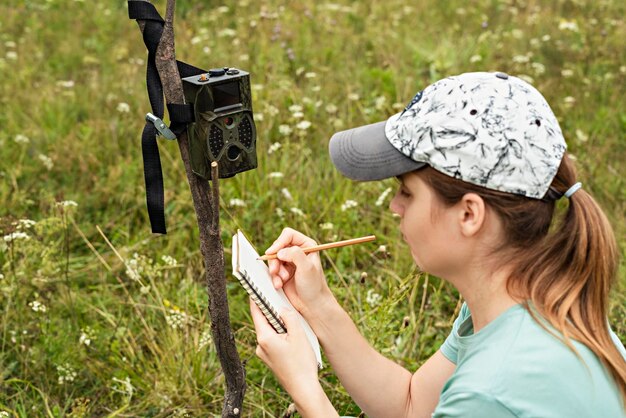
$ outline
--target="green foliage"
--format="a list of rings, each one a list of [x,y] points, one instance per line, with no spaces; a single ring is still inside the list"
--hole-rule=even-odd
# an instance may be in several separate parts
[[[145,49],[137,25],[127,18],[126,2],[93,2],[74,0],[5,0],[0,7],[0,237],[0,407],[0,416],[219,416],[225,384],[211,338],[196,221],[176,143],[160,141],[166,195],[167,237],[152,237],[146,212],[139,137],[149,105],[145,88]],[[402,109],[418,89],[443,76],[467,71],[500,70],[531,80],[551,103],[578,164],[580,179],[606,210],[626,253],[626,154],[624,2],[569,0],[534,2],[499,0],[386,2],[231,0],[219,3],[179,1],[175,24],[178,59],[206,68],[227,65],[251,71],[258,135],[259,168],[221,182],[222,228],[228,267],[230,235],[241,226],[261,249],[268,247],[286,225],[302,230],[321,242],[376,233],[377,243],[329,251],[322,256],[329,284],[374,347],[413,371],[443,342],[460,305],[459,295],[443,281],[417,272],[397,230],[397,220],[386,210],[393,182],[355,184],[337,174],[327,156],[327,140],[337,130],[383,119]],[[281,416],[291,401],[255,354],[255,338],[245,294],[227,273],[232,326],[248,374],[244,416]],[[622,260],[617,288],[612,297],[610,320],[621,339],[626,339],[626,269]],[[323,386],[340,413],[357,416],[360,412],[328,368],[321,373]],[[164,15],[165,0],[155,3]]]

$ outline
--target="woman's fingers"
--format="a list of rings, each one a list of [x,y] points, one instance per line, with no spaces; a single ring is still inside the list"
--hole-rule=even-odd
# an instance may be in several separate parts
[[[250,309],[257,336],[257,340],[271,333],[276,333],[272,327],[267,320],[260,309],[250,297],[249,304],[250,302]]]
[[[266,250],[265,254],[274,254],[283,248],[292,246],[309,247],[316,245],[315,241],[309,237],[291,228],[285,228],[271,246]]]

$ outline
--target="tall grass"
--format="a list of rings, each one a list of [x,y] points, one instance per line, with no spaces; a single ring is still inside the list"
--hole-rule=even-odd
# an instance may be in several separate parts
[[[0,235],[0,411],[0,416],[203,416],[220,414],[224,382],[210,337],[206,294],[194,211],[176,143],[159,140],[166,192],[167,237],[152,237],[146,213],[139,138],[145,113],[150,110],[145,89],[145,49],[135,22],[127,19],[126,1],[6,0],[0,6]],[[501,0],[386,2],[249,1],[195,2],[179,0],[175,25],[178,58],[200,67],[235,66],[251,71],[258,138],[259,168],[221,181],[222,229],[228,267],[230,235],[241,227],[263,251],[286,225],[302,230],[321,242],[376,233],[376,243],[324,252],[323,261],[331,287],[374,347],[413,370],[443,343],[460,304],[459,295],[443,281],[416,271],[397,231],[397,221],[387,209],[393,181],[359,185],[339,176],[327,157],[327,141],[334,131],[383,119],[402,108],[418,89],[444,76],[469,71],[498,70],[525,77],[544,93],[558,117],[586,189],[594,194],[609,215],[624,254],[626,247],[626,154],[624,2],[564,0],[550,2]],[[254,353],[255,341],[245,293],[227,273],[232,325],[248,374],[244,416],[279,416],[289,407],[290,399]],[[619,337],[626,341],[626,268],[622,260],[618,286],[613,294],[610,320]],[[360,414],[331,371],[325,368],[320,377],[328,394],[341,414]],[[164,0],[155,4],[164,12]]]

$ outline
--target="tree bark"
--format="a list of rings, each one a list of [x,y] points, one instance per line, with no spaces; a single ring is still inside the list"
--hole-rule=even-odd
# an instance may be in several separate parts
[[[245,371],[239,356],[230,324],[224,269],[224,252],[219,223],[219,193],[218,166],[215,162],[211,165],[212,187],[209,182],[194,174],[191,168],[187,132],[185,131],[177,137],[180,152],[189,184],[199,229],[200,248],[204,262],[208,294],[212,336],[225,378],[226,386],[222,417],[240,417],[246,388]],[[173,26],[175,5],[175,0],[168,0],[167,5],[164,29],[156,54],[156,64],[167,103],[183,104],[185,102],[182,83],[178,70],[175,57],[174,30]],[[146,22],[138,21],[142,33]]]

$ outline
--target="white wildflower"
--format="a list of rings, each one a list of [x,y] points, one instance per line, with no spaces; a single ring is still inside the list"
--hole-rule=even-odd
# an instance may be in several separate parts
[[[259,121],[259,122],[264,120],[264,114],[262,113],[255,113],[254,116],[255,121]]]
[[[534,63],[531,63],[531,66],[535,72],[535,74],[540,75],[545,73],[545,65],[541,63],[536,62],[532,62]]]
[[[583,132],[582,130],[578,129],[575,132],[577,140],[581,142],[587,142],[588,140],[588,135]]]
[[[573,76],[574,75],[574,71],[571,69],[564,69],[561,71],[561,75],[565,78],[568,78]]]
[[[338,109],[338,108],[336,105],[332,104],[328,104],[325,108],[326,112],[330,114],[334,114],[337,113]]]
[[[279,113],[279,109],[276,107],[272,105],[267,105],[266,108],[266,112],[271,116],[275,116]]]
[[[0,280],[4,280],[5,276],[1,273],[0,274]]]
[[[375,293],[373,289],[369,289],[366,296],[366,301],[371,307],[375,307],[376,306],[381,302],[382,298],[381,294]]]
[[[256,83],[251,85],[251,89],[255,91],[259,91],[264,89],[264,88],[263,84]]]
[[[232,198],[234,199],[230,199],[229,204],[230,207],[244,207],[246,206],[246,202],[244,200],[236,198]]]
[[[161,259],[166,265],[171,266],[176,266],[177,264],[177,260],[171,256],[169,255],[163,255],[161,258]]]
[[[280,134],[286,136],[290,135],[292,132],[292,128],[288,125],[284,124],[280,124],[278,128]]]
[[[17,60],[18,56],[18,54],[14,51],[8,51],[5,56],[6,56],[7,59],[12,60]]]
[[[281,143],[277,142],[273,142],[275,143],[271,144],[268,150],[268,154],[271,154],[275,152],[281,148],[282,147]]]
[[[549,35],[546,35],[542,36],[541,40],[545,42],[547,42],[551,40],[551,36]]]
[[[73,382],[77,376],[76,370],[67,363],[63,365],[57,365],[56,367],[58,375],[58,383],[61,385]]]
[[[14,141],[18,144],[27,144],[31,141],[30,140],[27,136],[20,134],[19,134],[14,137]]]
[[[217,34],[218,37],[224,37],[233,38],[237,35],[237,31],[231,28],[225,28],[217,32]]]
[[[291,207],[290,210],[292,213],[298,216],[303,217],[305,216],[304,212],[300,209],[296,207]]]
[[[51,170],[53,168],[54,164],[51,158],[43,154],[39,154],[38,157],[39,159],[47,170]]]
[[[147,286],[141,286],[140,289],[140,294],[145,295],[149,294],[151,288],[150,285],[145,285]]]
[[[77,207],[78,205],[75,201],[71,200],[64,200],[66,201],[61,201],[56,203],[57,206],[66,208],[69,207]]]
[[[303,111],[303,107],[302,106],[297,104],[292,104],[294,105],[289,106],[289,108],[288,108],[291,113],[301,112]]]
[[[242,54],[240,55],[239,56],[239,60],[242,61],[249,61],[250,57],[249,54]],[[204,47],[207,48],[209,47]],[[211,51],[207,52],[208,53]]]
[[[576,100],[574,97],[570,96],[566,96],[563,100],[564,105],[569,108],[573,107],[576,102]]]
[[[276,215],[279,219],[283,219],[285,215],[284,211],[280,208],[276,208],[275,213],[276,211]]]
[[[47,312],[47,307],[39,301],[35,300],[36,301],[33,301],[28,304],[34,312],[40,312],[44,313]]]
[[[82,329],[81,330],[81,334],[79,338],[79,344],[87,346],[90,346],[91,342],[95,339],[95,334],[94,330],[90,327],[86,327]]]
[[[334,227],[333,223],[327,222],[319,225],[319,227],[323,230],[332,230]]]
[[[518,63],[525,63],[529,62],[529,56],[525,55],[517,55],[512,58],[512,60],[513,62]]]
[[[11,242],[18,240],[29,240],[30,236],[26,233],[17,231],[4,236],[3,239],[6,243]]]
[[[119,102],[116,108],[116,110],[121,113],[126,113],[130,112],[130,108],[129,104],[124,102]]]
[[[210,328],[206,328],[202,333],[198,344],[197,353],[205,347],[212,343],[212,336],[210,330]]]
[[[57,81],[56,85],[60,87],[70,89],[74,87],[75,86],[75,82],[72,80],[60,80],[58,81]]]
[[[17,45],[16,42],[12,41],[5,41],[5,46],[8,48],[16,48]]]
[[[129,398],[133,395],[135,389],[131,383],[129,376],[124,379],[120,379],[113,377],[112,380],[115,384],[110,388],[114,391],[122,394]]]
[[[317,74],[314,72],[306,72],[305,74],[305,78],[309,79],[317,77]]]
[[[524,33],[522,30],[518,29],[513,29],[511,32],[512,37],[516,39],[521,39],[524,37]]]
[[[392,189],[390,186],[389,188],[385,189],[378,198],[375,204],[377,206],[382,206],[382,205],[389,194],[391,193]]]
[[[378,110],[383,110],[387,102],[387,98],[385,96],[381,96],[375,99],[375,108]]]
[[[125,262],[127,276],[132,280],[139,281],[141,278],[141,274],[143,271],[143,265],[139,262],[141,257],[138,253],[134,253],[132,258]]]
[[[287,188],[282,188],[281,191],[281,193],[286,200],[293,200],[293,198],[291,194]]]
[[[0,418],[8,418],[10,417],[9,412],[5,411],[0,411]]]
[[[474,55],[469,58],[470,63],[474,63],[482,61],[482,59],[481,55]]]
[[[16,228],[19,230],[25,229],[29,229],[36,225],[36,221],[35,221],[28,219],[20,219],[17,223]]]
[[[564,19],[560,21],[559,26],[559,30],[568,30],[574,32],[578,32],[579,30],[577,23],[578,22],[572,21],[568,21]]]
[[[295,126],[300,130],[306,130],[311,126],[311,122],[307,121],[308,120],[304,120],[300,122]]]
[[[353,200],[346,200],[341,206],[341,211],[345,211],[347,210],[355,207],[358,206],[358,202],[357,202]]]
[[[166,322],[171,328],[175,330],[184,328],[190,321],[190,317],[185,312],[175,309],[169,309],[166,315]]]
[[[204,40],[203,37],[199,36],[195,36],[191,38],[190,43],[193,45],[195,45],[203,41]]]
[[[304,117],[304,113],[302,112],[294,112],[292,115],[292,117],[296,119],[300,119]]]
[[[270,178],[283,178],[284,176],[285,175],[281,172],[272,172],[268,174],[269,179]]]
[[[228,12],[230,10],[228,6],[221,6],[216,9],[219,13],[224,14]]]
[[[349,93],[347,97],[349,101],[358,101],[360,98],[359,94],[355,93]]]

